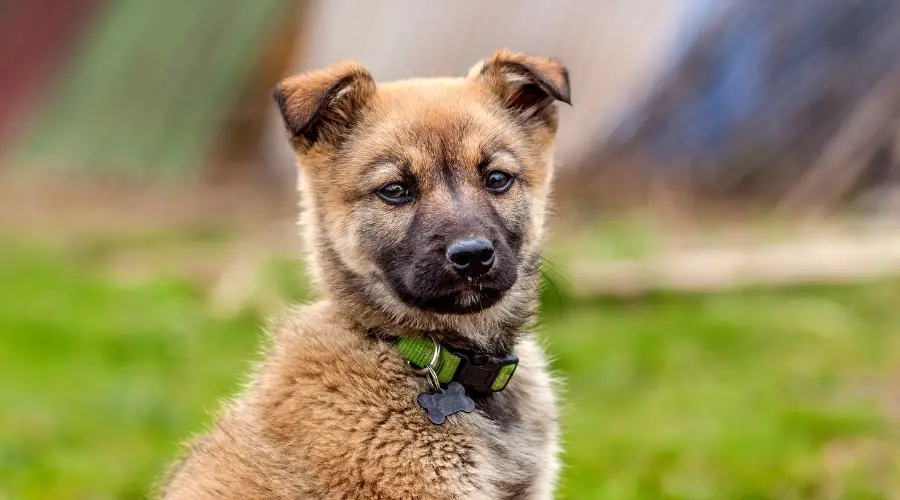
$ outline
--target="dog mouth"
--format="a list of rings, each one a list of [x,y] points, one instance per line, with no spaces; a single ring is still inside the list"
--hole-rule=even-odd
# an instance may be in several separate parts
[[[481,286],[474,284],[466,284],[450,290],[439,291],[425,295],[414,294],[405,289],[399,293],[402,300],[409,306],[434,313],[459,315],[472,314],[488,309],[495,305],[502,299],[509,288],[505,287]]]

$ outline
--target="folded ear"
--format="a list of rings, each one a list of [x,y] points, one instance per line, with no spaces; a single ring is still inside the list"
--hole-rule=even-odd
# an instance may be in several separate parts
[[[280,82],[272,92],[286,127],[292,138],[292,144],[300,151],[306,150],[317,144],[325,144],[336,145],[345,135],[346,130],[353,125],[361,109],[364,108],[375,91],[375,84],[369,72],[359,64],[352,62],[345,62],[320,71],[289,77]]]
[[[508,108],[524,119],[542,119],[555,127],[556,117],[554,102],[559,101],[571,104],[568,71],[559,61],[553,58],[540,58],[504,50],[495,53],[488,59],[477,64],[470,70],[468,78],[479,82],[487,87]]]

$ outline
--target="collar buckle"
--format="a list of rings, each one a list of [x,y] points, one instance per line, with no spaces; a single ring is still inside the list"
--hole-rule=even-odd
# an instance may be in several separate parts
[[[453,354],[460,358],[460,362],[453,379],[462,384],[465,388],[474,393],[483,395],[488,393],[501,391],[506,387],[518,364],[519,360],[517,356],[511,353],[503,356],[459,352],[454,350]]]

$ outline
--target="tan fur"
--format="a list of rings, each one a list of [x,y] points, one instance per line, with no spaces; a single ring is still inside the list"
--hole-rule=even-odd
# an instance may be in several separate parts
[[[302,499],[551,499],[558,470],[558,417],[553,385],[543,353],[530,330],[538,293],[537,259],[550,187],[556,119],[554,100],[570,100],[566,70],[554,60],[501,52],[473,67],[467,78],[410,80],[376,85],[367,71],[353,62],[284,80],[275,91],[300,165],[301,221],[308,248],[309,268],[321,301],[292,311],[274,325],[266,356],[241,396],[225,407],[210,431],[193,441],[183,461],[173,466],[159,492],[166,499]],[[388,284],[379,252],[402,241],[419,224],[432,229],[435,220],[451,225],[491,216],[521,238],[519,278],[494,306],[468,314],[443,314],[413,307],[397,298]],[[416,396],[429,388],[426,380],[414,374],[394,347],[372,331],[403,335],[426,335],[448,345],[498,351],[513,348],[521,362],[506,390],[486,397],[475,412],[451,415],[443,425],[433,425],[416,403]],[[372,192],[398,178],[400,161],[418,179],[419,195],[414,208],[393,206],[376,199]],[[476,168],[488,150],[490,165],[517,175],[516,184],[503,196],[485,195]],[[440,175],[453,176],[453,190],[440,181]]]

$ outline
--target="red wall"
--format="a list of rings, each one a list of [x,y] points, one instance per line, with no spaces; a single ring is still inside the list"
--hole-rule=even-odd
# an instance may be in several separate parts
[[[15,0],[0,6],[0,87],[0,150],[4,147],[39,100],[67,59],[92,15],[104,2],[100,0]]]

